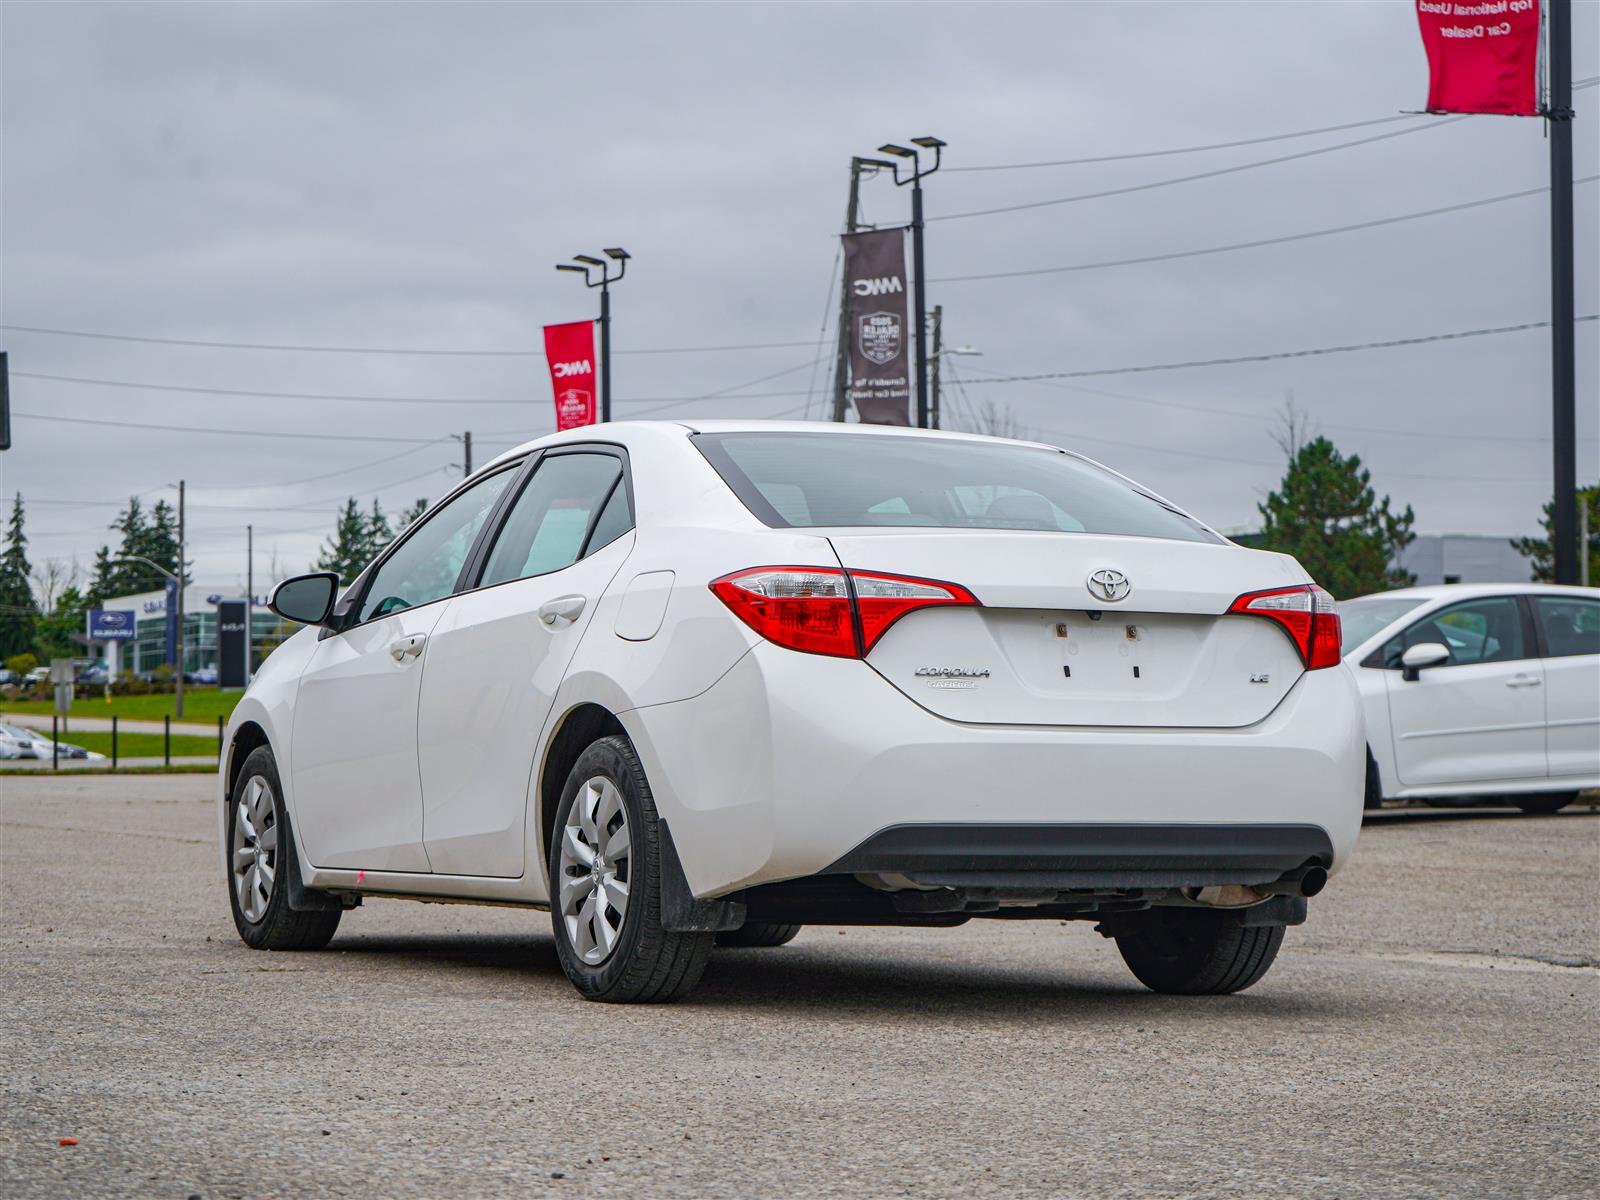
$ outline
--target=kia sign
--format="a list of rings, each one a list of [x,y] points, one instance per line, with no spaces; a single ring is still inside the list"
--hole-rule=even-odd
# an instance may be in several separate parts
[[[136,614],[130,610],[89,610],[87,636],[90,642],[131,641],[136,637]]]
[[[904,229],[896,228],[843,235],[850,336],[850,382],[848,392],[862,422],[909,426],[910,372],[907,353],[908,337]]]
[[[596,381],[593,321],[582,321],[544,327],[545,351],[553,385],[557,431],[594,424],[596,417]]]
[[[1539,115],[1537,79],[1541,20],[1538,0],[1417,0],[1417,16],[1430,70],[1427,110],[1431,112],[1470,113],[1530,116]]]

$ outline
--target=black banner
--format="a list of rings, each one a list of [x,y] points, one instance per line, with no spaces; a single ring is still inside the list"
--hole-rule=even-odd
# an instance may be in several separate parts
[[[218,634],[218,685],[222,688],[244,688],[248,683],[247,639],[246,634],[247,608],[244,600],[221,600],[217,602]]]
[[[863,423],[910,426],[910,345],[912,338],[907,316],[907,293],[903,228],[893,228],[843,235],[850,359],[850,384],[848,393]]]

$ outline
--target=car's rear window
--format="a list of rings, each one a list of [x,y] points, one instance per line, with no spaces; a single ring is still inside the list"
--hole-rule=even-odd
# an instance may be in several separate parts
[[[844,527],[875,526],[1026,530],[1156,537],[1205,542],[1222,540],[1189,517],[1103,469],[1049,448],[910,436],[896,437],[842,433],[726,433],[696,435],[694,441],[730,487],[759,518],[772,527]]]

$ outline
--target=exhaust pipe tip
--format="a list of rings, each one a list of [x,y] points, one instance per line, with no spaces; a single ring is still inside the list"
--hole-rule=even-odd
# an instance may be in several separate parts
[[[1299,893],[1302,897],[1309,898],[1316,896],[1326,887],[1329,877],[1326,869],[1319,866],[1312,866],[1306,870],[1299,880]]]

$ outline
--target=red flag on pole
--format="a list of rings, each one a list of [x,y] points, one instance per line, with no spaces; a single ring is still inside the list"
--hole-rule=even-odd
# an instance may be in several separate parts
[[[1431,74],[1427,105],[1428,111],[1531,116],[1539,115],[1538,70],[1540,32],[1540,0],[1417,0],[1417,15]]]
[[[557,431],[593,424],[596,420],[594,331],[592,319],[544,327],[545,354],[552,379]]]

